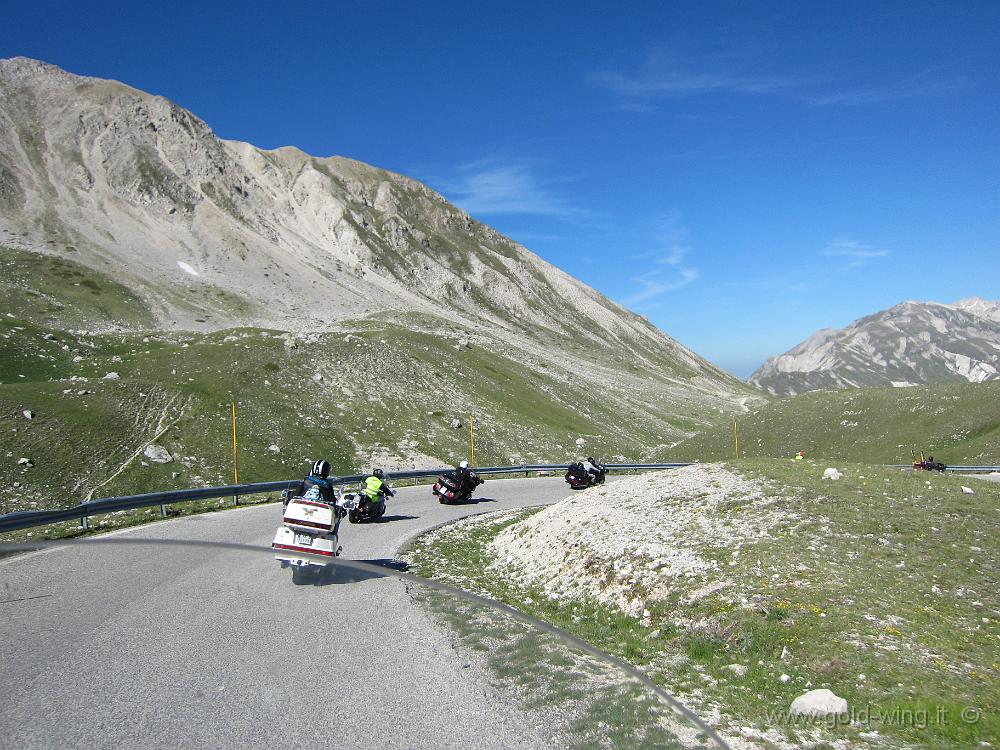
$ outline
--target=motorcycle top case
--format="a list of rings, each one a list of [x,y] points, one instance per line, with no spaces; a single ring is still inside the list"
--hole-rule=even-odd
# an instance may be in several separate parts
[[[275,551],[277,559],[296,564],[323,564],[322,559],[336,557],[336,546],[338,542],[336,536],[328,537],[319,536],[297,532],[287,526],[283,526],[278,529],[272,542],[272,547]]]
[[[325,534],[331,532],[335,523],[333,507],[325,503],[316,502],[299,498],[293,498],[285,508],[283,520],[284,524],[293,529],[314,534]]]

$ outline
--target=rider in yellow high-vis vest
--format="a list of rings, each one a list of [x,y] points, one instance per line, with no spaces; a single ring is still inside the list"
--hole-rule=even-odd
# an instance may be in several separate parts
[[[375,469],[370,476],[365,479],[364,486],[361,490],[363,509],[373,517],[378,519],[385,511],[385,498],[396,493],[385,483],[383,469]]]

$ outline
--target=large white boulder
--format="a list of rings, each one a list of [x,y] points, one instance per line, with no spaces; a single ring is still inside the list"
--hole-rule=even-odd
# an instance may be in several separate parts
[[[161,446],[154,444],[149,444],[144,450],[144,455],[151,461],[155,463],[163,464],[172,462],[173,458],[169,452]]]
[[[790,709],[790,715],[818,716],[839,715],[848,714],[848,704],[846,700],[838,696],[827,688],[811,690],[797,697],[792,703]]]

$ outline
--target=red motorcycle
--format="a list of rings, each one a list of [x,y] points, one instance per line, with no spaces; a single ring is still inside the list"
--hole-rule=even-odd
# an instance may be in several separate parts
[[[585,469],[582,463],[576,463],[569,466],[564,478],[573,490],[582,489],[599,484],[603,484],[606,476],[606,470],[603,466],[598,465],[598,472],[596,476]]]
[[[442,504],[454,504],[466,502],[470,499],[474,490],[485,481],[473,472],[470,472],[467,480],[462,487],[459,481],[452,471],[440,474],[437,481],[432,488],[432,492]]]

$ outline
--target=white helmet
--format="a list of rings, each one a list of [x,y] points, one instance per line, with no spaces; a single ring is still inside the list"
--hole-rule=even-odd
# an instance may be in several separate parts
[[[468,468],[468,462],[467,460],[464,460],[460,461],[459,466],[460,468],[464,469]]]

